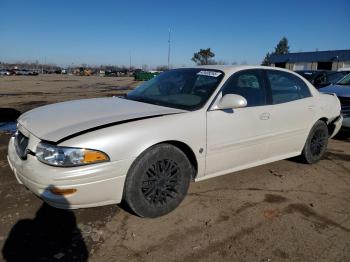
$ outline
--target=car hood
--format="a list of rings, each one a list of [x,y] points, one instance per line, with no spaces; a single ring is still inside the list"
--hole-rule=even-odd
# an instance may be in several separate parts
[[[323,93],[335,93],[337,96],[342,97],[350,97],[350,86],[348,85],[332,85],[322,88],[320,88],[319,91]]]
[[[77,100],[53,104],[34,109],[22,114],[18,120],[19,124],[40,139],[49,141],[56,142],[67,137],[87,130],[106,127],[110,125],[119,124],[128,121],[145,119],[145,118],[178,113],[187,111],[172,108],[159,106],[130,100],[112,97],[113,98],[101,98]]]

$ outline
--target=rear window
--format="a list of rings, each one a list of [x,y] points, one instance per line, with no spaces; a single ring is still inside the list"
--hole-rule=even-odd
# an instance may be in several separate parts
[[[305,98],[312,96],[308,87],[301,79],[294,75],[286,72],[274,70],[268,70],[267,73],[268,78],[271,88],[273,104],[277,104],[289,102]]]

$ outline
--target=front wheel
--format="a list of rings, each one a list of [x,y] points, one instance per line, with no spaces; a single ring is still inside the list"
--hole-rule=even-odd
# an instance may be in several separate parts
[[[315,123],[310,132],[308,137],[301,155],[304,162],[311,164],[314,163],[318,162],[323,156],[326,151],[328,143],[328,139],[329,135],[328,132],[328,128],[326,124],[322,121],[320,120]]]
[[[193,170],[190,162],[184,153],[179,149],[169,144],[160,144],[150,148],[139,157],[135,161],[128,173],[125,183],[124,190],[124,199],[130,208],[138,215],[142,217],[156,217],[164,215],[175,209],[183,200],[188,190]]]

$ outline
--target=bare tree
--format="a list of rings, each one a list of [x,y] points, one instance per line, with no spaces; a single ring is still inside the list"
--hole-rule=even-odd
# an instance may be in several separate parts
[[[210,50],[212,49],[209,48],[205,49],[200,49],[200,51],[194,54],[191,60],[195,62],[198,65],[204,65],[215,64],[215,60],[211,59],[216,55]]]

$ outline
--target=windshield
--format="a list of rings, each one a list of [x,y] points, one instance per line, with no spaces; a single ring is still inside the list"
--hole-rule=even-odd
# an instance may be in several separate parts
[[[329,73],[328,76],[328,82],[333,83],[335,83],[342,79],[347,73],[345,72],[336,72],[334,73]]]
[[[350,74],[349,74],[346,76],[337,83],[339,85],[350,85]]]
[[[165,72],[154,78],[142,84],[126,96],[126,99],[128,99],[153,104],[187,110],[195,110],[200,108],[205,104],[219,84],[225,74],[218,70],[212,70],[196,68],[186,69],[176,69]]]

